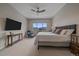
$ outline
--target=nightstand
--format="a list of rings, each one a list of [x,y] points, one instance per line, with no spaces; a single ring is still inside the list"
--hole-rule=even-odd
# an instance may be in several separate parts
[[[71,37],[70,47],[70,51],[77,56],[79,56],[79,35],[75,34],[72,34]]]

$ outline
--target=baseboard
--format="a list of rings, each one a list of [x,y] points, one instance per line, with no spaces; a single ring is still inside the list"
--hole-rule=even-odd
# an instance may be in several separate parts
[[[69,46],[42,46],[44,45],[40,46],[40,45],[37,47],[48,47],[59,48],[69,48]]]

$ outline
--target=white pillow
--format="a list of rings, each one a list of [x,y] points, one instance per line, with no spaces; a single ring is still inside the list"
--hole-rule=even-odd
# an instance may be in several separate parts
[[[60,34],[60,35],[64,35],[66,31],[67,33],[67,30],[62,30]]]
[[[55,33],[57,34],[60,29],[56,29]]]
[[[68,29],[65,35],[71,35],[73,33],[74,29]]]
[[[54,26],[52,29],[52,32],[54,32],[56,28]]]

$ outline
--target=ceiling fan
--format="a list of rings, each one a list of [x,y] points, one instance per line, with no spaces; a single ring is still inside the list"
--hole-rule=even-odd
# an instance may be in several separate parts
[[[45,9],[41,10],[40,9],[38,6],[35,11],[35,9],[31,9],[31,11],[38,13],[41,13],[47,11]]]

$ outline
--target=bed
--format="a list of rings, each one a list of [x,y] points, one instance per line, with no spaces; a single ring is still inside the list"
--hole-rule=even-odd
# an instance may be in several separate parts
[[[50,32],[39,32],[36,37],[36,40],[38,40],[38,45],[41,46],[57,46],[68,47],[70,43],[71,36],[69,35],[61,35]],[[59,29],[74,29],[73,33],[71,34],[76,34],[76,25],[75,24],[73,25],[69,25],[58,27],[55,28]]]

